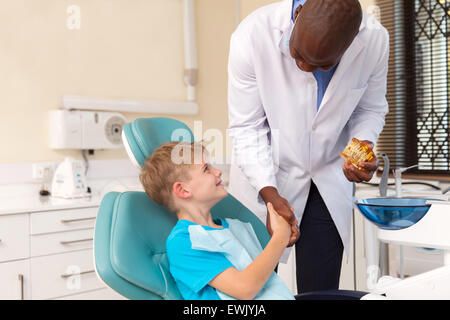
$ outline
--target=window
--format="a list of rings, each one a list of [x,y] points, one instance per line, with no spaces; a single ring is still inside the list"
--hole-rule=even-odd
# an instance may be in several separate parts
[[[450,0],[403,0],[399,1],[385,0],[378,0],[381,22],[390,33],[390,56],[387,95],[390,111],[386,118],[386,125],[380,136],[377,146],[377,153],[385,153],[390,157],[391,168],[406,167],[417,164],[418,168],[409,170],[411,173],[450,177],[449,128],[450,88],[449,78],[450,72]]]

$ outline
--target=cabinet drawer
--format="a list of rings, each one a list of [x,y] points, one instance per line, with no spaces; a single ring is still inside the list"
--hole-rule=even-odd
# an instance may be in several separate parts
[[[55,299],[56,300],[127,300],[126,298],[120,295],[111,289],[109,288],[106,288],[98,290],[73,295],[67,296]]]
[[[30,254],[29,245],[29,214],[20,214],[18,215],[14,215],[0,216],[0,262],[4,261],[28,258]]]
[[[0,300],[23,300],[29,298],[30,280],[30,266],[29,259],[11,262],[0,263]]]
[[[49,299],[67,295],[75,294],[100,288],[104,288],[103,284],[98,278],[94,270],[93,255],[93,250],[85,250],[42,257],[31,258],[32,295],[32,299]]]
[[[33,257],[52,254],[61,253],[84,249],[91,249],[93,246],[93,241],[94,229],[85,229],[79,230],[47,234],[31,235],[31,256]]]
[[[35,235],[38,234],[75,230],[79,229],[94,228],[98,207],[93,207],[91,208],[75,209],[56,211],[35,213],[31,214],[31,234]]]

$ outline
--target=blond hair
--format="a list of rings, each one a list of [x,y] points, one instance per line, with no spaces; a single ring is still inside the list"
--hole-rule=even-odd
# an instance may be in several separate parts
[[[141,170],[140,179],[146,193],[154,202],[165,207],[170,211],[175,213],[179,210],[177,209],[174,201],[172,188],[174,183],[178,181],[189,181],[191,177],[188,170],[196,163],[201,163],[205,149],[201,143],[171,142],[160,146],[154,151],[150,157],[146,159],[145,163]]]

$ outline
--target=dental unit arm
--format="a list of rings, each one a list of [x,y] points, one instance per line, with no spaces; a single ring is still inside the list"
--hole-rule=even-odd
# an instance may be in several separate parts
[[[413,168],[418,167],[418,165],[414,165],[409,167],[403,168],[398,168],[394,170],[395,186],[396,196],[397,198],[401,198],[402,196],[402,176],[401,178],[402,173],[408,170]]]

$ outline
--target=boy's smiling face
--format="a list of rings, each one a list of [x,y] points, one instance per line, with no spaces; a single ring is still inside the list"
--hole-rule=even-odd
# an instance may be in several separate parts
[[[221,177],[222,173],[219,169],[215,168],[209,163],[204,160],[202,164],[195,164],[193,168],[192,167],[190,171],[191,179],[188,183],[190,187],[193,198],[200,202],[218,201],[226,197],[228,194],[223,185]]]
[[[188,193],[185,198],[192,200],[199,204],[208,204],[212,206],[219,201],[227,196],[228,193],[224,187],[221,178],[222,172],[218,169],[212,166],[208,161],[207,157],[203,157],[202,163],[197,164],[193,164],[189,170],[190,180],[183,182],[184,188]]]

